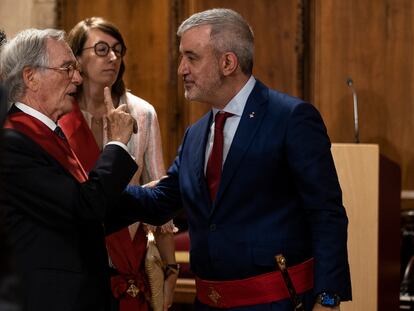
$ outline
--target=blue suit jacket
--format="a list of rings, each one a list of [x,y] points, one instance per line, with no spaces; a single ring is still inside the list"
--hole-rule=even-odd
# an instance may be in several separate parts
[[[162,180],[154,190],[133,187],[128,189],[142,205],[140,212],[146,221],[161,223],[182,205],[185,209],[188,217],[191,244],[190,257],[192,271],[200,278],[211,280],[228,280],[244,278],[275,270],[275,255],[281,253],[285,255],[288,265],[294,265],[311,257],[315,257],[315,282],[314,293],[329,290],[339,294],[344,301],[352,298],[347,253],[347,217],[342,202],[342,196],[330,149],[331,144],[321,117],[313,106],[298,99],[269,89],[258,81],[249,97],[223,168],[222,177],[215,202],[211,202],[204,173],[205,149],[212,117],[211,111],[187,130],[177,157],[168,172],[168,178]]]

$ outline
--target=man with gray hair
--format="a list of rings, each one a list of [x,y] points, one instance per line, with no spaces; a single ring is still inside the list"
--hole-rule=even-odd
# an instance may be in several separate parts
[[[181,58],[178,73],[183,77],[185,96],[188,100],[207,103],[213,109],[187,129],[177,157],[164,179],[153,189],[130,186],[127,191],[140,206],[140,212],[145,221],[163,223],[181,206],[185,208],[189,224],[190,250],[190,266],[196,277],[196,310],[216,310],[220,308],[232,310],[339,310],[339,301],[351,299],[351,288],[347,252],[347,217],[342,202],[342,195],[330,149],[331,144],[324,124],[319,113],[312,105],[294,97],[270,89],[252,76],[254,48],[253,33],[248,24],[238,13],[228,9],[214,9],[194,14],[182,23],[178,30]],[[275,271],[275,256],[280,254],[281,271]]]
[[[21,278],[24,310],[36,311],[57,310],[108,310],[107,298],[110,292],[104,235],[110,226],[125,227],[125,217],[117,224],[121,212],[114,208],[123,190],[137,169],[135,162],[127,151],[126,146],[134,127],[134,121],[121,104],[117,109],[107,104],[108,134],[109,140],[95,166],[88,176],[72,151],[57,123],[60,117],[71,110],[77,85],[82,82],[76,59],[66,42],[64,32],[51,29],[41,30],[29,29],[21,32],[2,47],[0,68],[3,81],[8,91],[8,99],[13,104],[9,111],[2,133],[3,150],[0,177],[7,181],[4,190],[8,200],[0,202],[5,215],[5,225],[14,250],[17,268]],[[106,100],[109,104],[110,91],[105,89]]]

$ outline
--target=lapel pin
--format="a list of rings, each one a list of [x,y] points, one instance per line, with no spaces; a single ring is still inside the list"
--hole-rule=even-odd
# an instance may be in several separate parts
[[[255,112],[251,112],[249,116],[250,118],[254,118],[255,116]]]

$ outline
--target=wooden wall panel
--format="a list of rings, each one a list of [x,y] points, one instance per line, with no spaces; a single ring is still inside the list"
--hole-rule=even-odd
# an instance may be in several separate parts
[[[208,110],[207,106],[197,103],[188,103],[183,97],[182,84],[176,73],[178,43],[175,33],[180,22],[194,12],[215,7],[226,7],[235,9],[245,16],[255,31],[256,47],[254,75],[273,88],[310,100],[321,111],[333,142],[352,142],[354,137],[352,93],[346,84],[346,78],[352,77],[358,94],[359,104],[360,140],[366,143],[379,143],[382,153],[402,166],[403,189],[414,189],[414,148],[411,143],[411,136],[414,130],[412,101],[414,97],[413,77],[414,73],[414,3],[409,0],[324,1],[314,0],[162,0],[158,1],[130,0],[111,1],[107,0],[88,1],[72,0],[60,0],[60,21],[64,29],[68,30],[78,21],[86,16],[100,15],[116,23],[124,34],[128,46],[126,79],[128,87],[136,94],[146,99],[154,105],[159,115],[166,161],[170,162],[173,158],[186,126],[195,121]],[[306,59],[306,71],[301,70]]]
[[[68,31],[80,20],[89,16],[101,16],[115,23],[122,32],[128,48],[125,60],[127,66],[125,78],[128,87],[137,95],[149,101],[156,108],[159,118],[162,135],[166,164],[171,163],[186,127],[194,122],[208,110],[209,106],[199,103],[188,103],[184,98],[181,80],[177,76],[177,56],[178,43],[175,33],[178,26],[183,20],[195,12],[215,7],[226,7],[236,9],[248,20],[255,32],[256,50],[254,74],[262,81],[272,87],[297,96],[302,96],[302,78],[301,62],[302,54],[301,1],[281,0],[257,0],[253,2],[249,0],[162,0],[156,1],[134,0],[120,0],[115,2],[108,0],[87,1],[75,0],[59,0],[60,26]]]
[[[105,18],[117,25],[122,33],[128,49],[125,57],[126,71],[124,76],[127,87],[136,95],[150,102],[155,108],[157,112],[161,129],[165,160],[167,168],[176,153],[177,145],[183,133],[177,131],[178,118],[177,105],[176,45],[173,27],[175,27],[175,8],[170,0],[147,1],[143,0],[120,0],[116,1],[104,0],[93,1],[71,0],[61,0],[59,5],[60,11],[60,23],[62,28],[68,31],[80,20],[91,16],[100,16]]]
[[[326,122],[332,142],[352,142],[354,136],[353,103],[351,90],[346,86],[346,78],[352,77],[358,94],[359,108],[360,140],[366,143],[378,143],[383,154],[399,164],[402,168],[403,189],[414,189],[414,147],[411,142],[414,130],[413,111],[414,90],[413,86],[414,60],[413,56],[414,32],[414,2],[407,0],[379,1],[375,0],[365,1],[352,0],[346,1],[316,1],[310,1],[311,22],[309,26],[310,40],[310,67],[308,80],[309,98],[320,110]]]
[[[213,8],[228,8],[233,9],[240,13],[250,24],[255,34],[255,44],[254,75],[268,86],[296,96],[302,96],[302,43],[302,10],[301,1],[280,0],[189,0],[189,15],[195,12]],[[205,106],[194,111],[192,115],[196,115],[196,119],[206,111]]]
[[[399,226],[400,212],[395,206],[399,206],[400,196],[400,184],[401,176],[399,167],[394,163],[379,155],[379,146],[375,144],[332,144],[332,151],[340,182],[343,192],[343,202],[346,207],[349,221],[348,232],[348,251],[352,285],[352,301],[341,304],[341,311],[367,310],[388,311],[398,311],[400,279],[399,268],[400,251],[399,240],[400,230]]]

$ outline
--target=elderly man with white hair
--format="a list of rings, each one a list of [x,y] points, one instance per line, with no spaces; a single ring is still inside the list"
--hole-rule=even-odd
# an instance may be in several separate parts
[[[24,310],[44,311],[49,310],[107,310],[108,306],[106,299],[109,295],[109,278],[107,274],[107,255],[103,238],[110,228],[124,226],[126,222],[136,220],[118,216],[126,211],[127,207],[122,211],[115,207],[123,191],[138,167],[125,148],[134,127],[134,122],[124,106],[114,109],[108,100],[107,111],[109,142],[88,176],[72,151],[58,125],[59,117],[71,111],[77,86],[82,82],[76,59],[66,42],[64,32],[51,29],[41,30],[29,29],[21,32],[1,48],[1,75],[8,92],[8,100],[12,105],[7,116],[2,133],[3,154],[0,177],[6,181],[5,192],[8,200],[0,203],[5,216],[5,226],[15,253],[16,264],[21,280]]]

